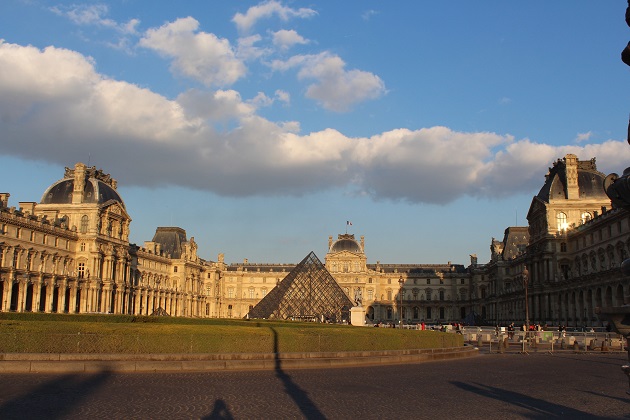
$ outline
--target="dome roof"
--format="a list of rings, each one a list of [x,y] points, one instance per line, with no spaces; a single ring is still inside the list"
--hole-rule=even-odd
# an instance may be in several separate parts
[[[603,186],[604,177],[606,175],[596,170],[595,159],[588,161],[577,161],[576,169],[577,173],[577,184],[580,199],[607,199]],[[537,195],[538,198],[548,203],[553,200],[566,199],[568,194],[567,167],[566,160],[558,160],[550,170],[546,178],[546,182],[542,187]]]
[[[110,200],[118,201],[124,207],[124,203],[119,195],[113,188],[102,181],[91,178],[85,184],[83,192],[83,203],[89,203],[102,204]],[[74,189],[74,179],[65,179],[55,183],[46,190],[41,199],[41,204],[72,204],[72,193]]]
[[[330,251],[331,253],[345,251],[360,253],[362,252],[360,245],[353,239],[340,239],[335,242],[331,247]]]

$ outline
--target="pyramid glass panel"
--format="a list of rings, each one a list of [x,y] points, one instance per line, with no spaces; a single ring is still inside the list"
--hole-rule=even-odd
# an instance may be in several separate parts
[[[349,311],[353,304],[335,280],[315,254],[311,252],[273,289],[248,313],[249,318],[282,319],[305,320],[338,322],[347,321],[349,317]]]

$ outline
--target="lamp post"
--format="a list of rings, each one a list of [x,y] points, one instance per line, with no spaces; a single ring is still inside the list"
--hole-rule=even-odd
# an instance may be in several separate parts
[[[401,275],[398,282],[400,287],[399,292],[400,298],[399,317],[400,328],[402,328],[403,323],[402,316],[403,294],[403,290],[404,280],[402,276]]]
[[[528,297],[528,279],[529,273],[527,267],[528,266],[525,266],[522,273],[523,278],[523,282],[525,294],[525,306],[526,328],[528,332],[529,330],[529,318]]]

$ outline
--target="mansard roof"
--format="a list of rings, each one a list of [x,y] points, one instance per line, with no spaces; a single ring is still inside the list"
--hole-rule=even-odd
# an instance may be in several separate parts
[[[177,227],[158,227],[152,241],[160,244],[162,253],[170,254],[172,259],[180,259],[183,251],[183,244],[187,242],[186,233],[184,229]]]
[[[600,199],[608,199],[603,188],[603,182],[605,175],[597,170],[595,158],[585,161],[577,160],[577,182],[579,190],[580,199],[587,199],[591,198]],[[568,195],[567,190],[567,168],[566,159],[558,159],[549,170],[544,183],[536,197],[547,203],[553,200],[566,199]]]

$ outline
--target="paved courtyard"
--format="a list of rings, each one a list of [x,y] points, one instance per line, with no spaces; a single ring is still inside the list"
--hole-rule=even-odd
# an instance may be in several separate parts
[[[430,418],[524,418],[531,419],[564,418],[630,418],[630,395],[625,394],[629,384],[619,368],[627,360],[624,354],[514,354],[486,354],[472,359],[404,365],[322,370],[293,370],[193,373],[113,374],[109,373],[56,375],[12,374],[0,375],[0,419],[59,418],[149,418],[153,419],[194,418],[220,419],[283,418],[337,419]]]

